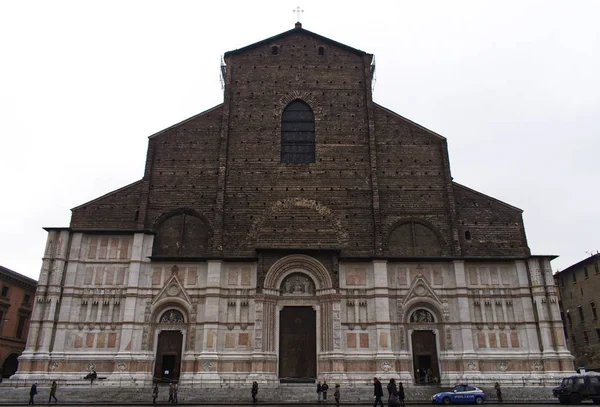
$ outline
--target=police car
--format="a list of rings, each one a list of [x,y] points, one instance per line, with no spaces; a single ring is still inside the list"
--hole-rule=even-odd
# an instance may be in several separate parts
[[[454,387],[452,391],[449,391],[437,393],[432,396],[432,403],[442,404],[461,403],[471,403],[482,404],[486,399],[485,393],[477,387],[468,385],[461,384]]]

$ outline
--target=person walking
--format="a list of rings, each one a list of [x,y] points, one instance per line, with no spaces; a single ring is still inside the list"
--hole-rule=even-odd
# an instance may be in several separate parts
[[[168,403],[171,403],[172,405],[174,398],[174,384],[171,382],[169,386],[169,394]]]
[[[178,404],[178,391],[179,387],[177,381],[174,385],[173,396],[173,402],[174,404]]]
[[[252,398],[253,403],[257,403],[258,384],[255,380],[252,384],[251,392]]]
[[[328,385],[325,379],[322,386],[323,400],[325,402],[327,402],[327,394],[329,386]]]
[[[158,386],[159,385],[155,384],[152,391],[153,395],[153,404],[156,404],[156,400],[158,396],[159,390]]]
[[[384,407],[383,400],[382,402],[383,392],[382,385],[378,378],[374,377],[373,381],[374,385],[374,402],[373,407],[377,407],[378,402],[381,407]]]
[[[317,390],[316,388],[317,394],[318,403],[321,403],[322,390],[322,386],[320,381],[318,381],[317,386]]]
[[[394,378],[391,378],[387,386],[388,394],[388,407],[394,407],[398,404],[397,399],[397,390],[396,383]]]
[[[29,395],[30,396],[28,405],[34,405],[34,398],[37,393],[37,383],[33,383],[35,384],[32,384]]]
[[[398,393],[397,391],[398,399],[399,403],[401,407],[404,407],[405,405],[405,393],[404,388],[402,382],[399,382],[398,385]]]
[[[335,403],[336,401],[336,406],[339,406],[340,404],[340,384],[336,384],[335,386],[334,395]]]
[[[496,382],[494,388],[495,388],[498,401],[502,403],[503,401],[502,397],[502,393],[501,388],[499,382]]]
[[[54,402],[57,403],[56,392],[57,388],[57,384],[56,381],[53,381],[50,388],[50,393],[48,403],[50,403],[52,398],[54,398]]]

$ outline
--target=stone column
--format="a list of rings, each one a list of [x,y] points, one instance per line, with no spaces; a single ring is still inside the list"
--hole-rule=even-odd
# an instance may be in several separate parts
[[[376,326],[375,330],[377,349],[375,358],[377,367],[376,374],[377,376],[389,374],[395,365],[395,356],[392,350],[391,344],[390,323],[389,287],[388,278],[387,261],[383,260],[373,260],[373,275],[375,315],[374,314]]]
[[[202,345],[202,349],[198,357],[198,365],[200,369],[197,373],[201,376],[201,380],[208,383],[216,384],[220,383],[220,379],[218,363],[218,335],[219,329],[220,289],[221,277],[223,269],[223,262],[220,260],[208,260],[207,265],[206,294],[204,312],[204,325]]]

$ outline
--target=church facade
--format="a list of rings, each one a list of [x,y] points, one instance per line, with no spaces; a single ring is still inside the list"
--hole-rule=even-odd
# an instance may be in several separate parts
[[[294,29],[223,55],[224,102],[150,137],[143,179],[73,209],[70,227],[49,229],[26,349],[20,359],[16,378],[58,377],[77,380],[93,369],[110,381],[147,383],[174,380],[217,385],[226,381],[272,383],[326,379],[342,383],[374,377],[396,377],[406,382],[451,384],[464,379],[548,378],[573,370],[572,357],[566,347],[550,262],[553,257],[532,255],[527,244],[521,210],[457,183],[451,177],[446,139],[372,101],[373,56],[306,30],[298,23]]]

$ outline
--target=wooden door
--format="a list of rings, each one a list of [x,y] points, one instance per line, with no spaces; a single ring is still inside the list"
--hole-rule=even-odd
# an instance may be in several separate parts
[[[293,382],[304,381],[313,381],[316,377],[317,373],[316,364],[316,313],[312,307],[284,307],[280,314],[279,361],[279,376],[282,382],[289,381]]]

